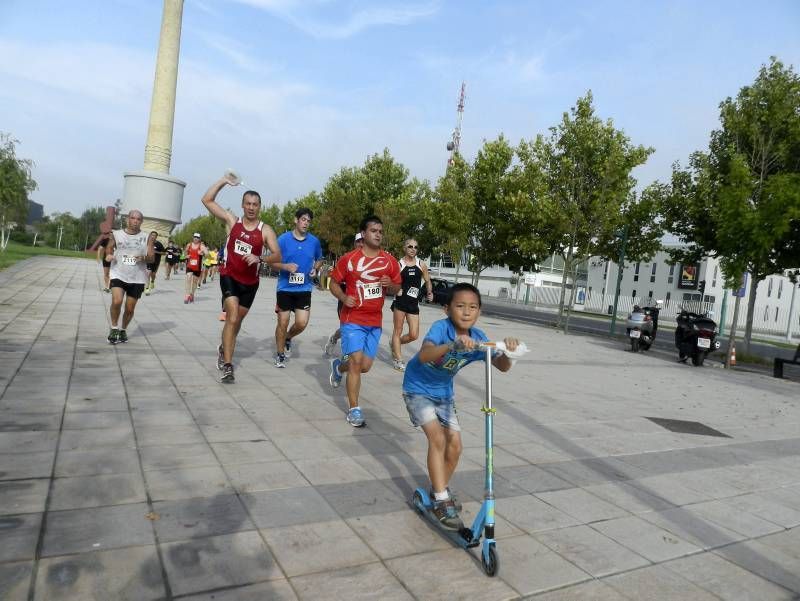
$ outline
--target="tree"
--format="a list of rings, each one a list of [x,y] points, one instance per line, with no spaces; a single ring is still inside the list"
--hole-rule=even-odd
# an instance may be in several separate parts
[[[430,237],[433,243],[433,248],[452,257],[456,265],[456,281],[458,281],[462,254],[467,247],[475,205],[470,185],[471,167],[460,155],[454,154],[453,163],[449,165],[444,176],[440,178],[434,191],[432,201],[428,206],[428,226],[426,230],[433,233]]]
[[[28,213],[29,193],[35,190],[37,186],[31,175],[33,163],[30,159],[21,159],[16,156],[16,146],[19,142],[6,133],[0,132],[0,251],[5,251],[11,229],[18,225],[24,226]]]
[[[652,152],[652,148],[632,145],[628,137],[614,126],[612,120],[603,121],[595,115],[591,92],[587,92],[568,113],[564,112],[560,125],[551,128],[549,137],[540,136],[525,148],[523,155],[530,158],[532,170],[540,169],[548,190],[538,203],[542,224],[541,231],[546,238],[551,251],[560,255],[564,262],[559,320],[563,317],[567,279],[572,278],[571,298],[576,293],[577,267],[591,256],[609,256],[617,244],[617,235],[625,223],[627,213],[640,219],[648,217],[646,209],[653,204],[638,205],[632,193],[636,182],[630,173],[634,168],[644,163]],[[566,332],[573,302],[570,297],[565,328]]]
[[[796,267],[799,256],[797,235],[800,218],[800,76],[772,56],[769,65],[762,65],[754,83],[741,89],[735,99],[729,97],[720,104],[720,129],[711,133],[708,152],[694,152],[686,169],[674,166],[670,190],[664,200],[665,225],[687,243],[687,248],[672,250],[675,260],[697,260],[705,256],[718,256],[726,282],[738,282],[744,271],[750,272],[751,283],[744,341],[745,353],[749,350],[757,285],[768,275]]]
[[[225,224],[211,215],[203,215],[192,219],[184,224],[182,228],[173,234],[173,239],[179,246],[184,247],[191,239],[195,232],[200,233],[204,243],[210,247],[222,245],[227,235]]]

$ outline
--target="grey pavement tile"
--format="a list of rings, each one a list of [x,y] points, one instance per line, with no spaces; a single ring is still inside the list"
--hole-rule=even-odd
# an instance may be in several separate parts
[[[644,568],[607,578],[603,581],[629,598],[644,601],[685,601],[689,598],[693,601],[718,601],[717,597],[682,577],[678,577],[663,566],[658,565]]]
[[[680,473],[680,479],[682,484],[691,489],[701,491],[705,494],[714,499],[719,499],[742,494],[742,490],[731,485],[727,482],[724,468],[714,468],[692,471],[685,471]]]
[[[51,451],[55,450],[58,440],[58,431],[31,431],[7,432],[0,432],[0,453],[5,454],[22,454]]]
[[[351,601],[370,601],[377,599],[388,601],[412,601],[413,597],[403,587],[395,577],[382,565],[377,562],[363,565],[304,576],[298,576],[291,579],[293,585],[297,591],[301,600],[315,601],[321,599],[347,599]]]
[[[458,491],[465,493],[475,499],[479,499],[483,498],[485,489],[485,473],[483,469],[463,469],[455,471],[450,481],[450,487]],[[500,499],[525,494],[524,490],[502,476],[495,474],[493,480],[495,498]]]
[[[632,513],[639,513],[669,509],[675,506],[663,499],[649,493],[626,482],[607,482],[609,483],[588,486],[583,489]]]
[[[54,479],[50,502],[48,509],[52,511],[145,502],[146,498],[144,485],[141,475],[135,471],[131,473],[58,478]]]
[[[530,465],[515,466],[498,468],[498,466],[495,462],[495,472],[525,491],[531,493],[564,489],[573,487],[573,484],[554,475],[538,466]],[[475,457],[475,460],[483,461],[483,457]]]
[[[312,487],[297,488],[268,491],[259,491],[241,495],[242,499],[259,528],[271,528],[316,522],[339,520],[338,516],[328,502]]]
[[[725,482],[738,489],[744,492],[752,492],[780,487],[794,483],[784,474],[779,471],[771,469],[761,461],[759,464],[731,466],[724,469],[726,476]]]
[[[407,453],[388,453],[390,454],[370,455],[359,455],[350,457],[376,478],[383,479],[421,475],[427,480],[427,469]]]
[[[84,450],[100,448],[135,448],[135,441],[132,428],[129,424],[125,426],[112,427],[97,429],[75,430],[63,430],[59,446],[60,451]]]
[[[41,478],[49,478],[51,474],[55,455],[55,450],[50,451],[20,454],[0,453],[0,480]]]
[[[307,486],[311,486],[303,475],[297,470],[291,462],[285,461],[274,461],[276,462],[226,465],[226,470],[232,484],[237,491],[241,493],[260,491],[266,491]]]
[[[783,504],[772,495],[773,491],[763,491],[759,493],[750,493],[722,500],[725,504],[735,509],[748,512],[786,528],[792,528],[800,526],[800,509],[795,509]]]
[[[501,469],[504,473],[508,467],[526,466],[530,465],[527,461],[505,450],[496,445],[493,450],[493,464],[496,469]],[[485,461],[485,448],[477,447],[463,448],[462,458],[470,460],[482,465]]]
[[[234,491],[230,485],[224,471],[219,467],[209,466],[211,467],[187,468],[172,470],[154,470],[145,472],[149,493],[153,501],[185,499],[196,497],[210,497],[220,494],[233,494]]]
[[[517,456],[526,461],[533,464],[544,464],[552,462],[563,462],[572,459],[567,453],[559,452],[537,442],[529,442],[513,444],[503,443],[502,441],[494,443],[499,447],[512,454]]]
[[[58,454],[55,471],[55,477],[84,476],[105,474],[109,475],[127,473],[138,473],[140,469],[138,456],[135,449],[93,449],[95,450],[72,451],[63,451]]]
[[[7,411],[0,411],[0,432],[42,431],[45,430],[59,430],[61,419],[61,411],[50,413],[31,413]]]
[[[355,434],[351,436],[341,436],[331,437],[331,440],[342,450],[342,454],[349,457],[368,454],[371,455],[381,455],[401,452],[400,448],[391,440],[381,436],[368,434]],[[350,429],[354,432],[358,432],[360,429]],[[339,426],[340,420],[336,420]]]
[[[46,479],[28,479],[26,480],[0,481],[0,515],[28,513],[40,513],[44,511],[50,481]]]
[[[196,423],[202,425],[215,425],[245,423],[252,423],[252,419],[250,415],[241,409],[205,410],[192,410]]]
[[[536,538],[560,555],[585,571],[596,577],[600,577],[647,565],[651,563],[643,557],[622,546],[588,526],[575,526],[557,530],[553,530],[536,534]]]
[[[63,429],[68,430],[97,429],[101,428],[118,427],[129,427],[130,423],[130,418],[127,411],[117,411],[87,412],[71,412],[65,413]]]
[[[135,427],[158,426],[189,426],[194,425],[194,419],[191,413],[186,410],[144,410],[138,409],[131,412]]]
[[[499,540],[514,536],[518,536],[526,533],[512,524],[503,517],[495,512],[495,539]],[[482,502],[465,500],[460,514],[464,523],[471,529],[482,505]]]
[[[316,485],[316,489],[337,512],[341,517],[346,518],[390,512],[408,508],[408,501],[400,497],[382,483],[376,480],[360,481],[355,485],[348,483]]]
[[[741,534],[748,538],[754,538],[783,530],[784,528],[741,509],[737,509],[721,501],[710,501],[686,507],[696,514],[704,517],[710,521],[733,531]]]
[[[592,525],[594,529],[641,555],[654,563],[660,562],[677,557],[700,552],[700,548],[688,542],[661,528],[634,516],[630,516],[597,523]]]
[[[713,522],[691,510],[691,506],[657,512],[643,513],[639,517],[668,531],[687,541],[704,549],[710,549],[732,543],[747,538]]]
[[[160,542],[179,541],[251,530],[255,530],[255,526],[248,516],[236,495],[217,495],[213,497],[154,502],[153,509],[158,516],[154,523]]]
[[[584,583],[567,587],[547,593],[535,596],[535,601],[630,601],[630,598],[622,595],[613,588],[599,580]]]
[[[675,573],[726,601],[739,601],[743,600],[760,601],[789,601],[797,598],[795,594],[712,553],[704,553],[698,555],[682,558],[663,564],[665,568]]]
[[[195,594],[181,597],[181,601],[297,601],[298,598],[287,580],[281,579],[235,587],[223,590],[215,589],[211,592]]]
[[[32,566],[32,562],[25,561],[23,562],[17,562],[0,564],[0,599],[7,601],[27,601],[30,584]]]
[[[290,460],[307,459],[321,459],[338,458],[343,455],[342,451],[331,439],[320,434],[313,436],[293,436],[289,437],[272,435],[270,437],[272,441]],[[342,420],[343,426],[349,426]]]
[[[329,484],[339,484],[373,480],[376,478],[351,458],[345,456],[335,459],[324,459],[316,460],[310,459],[293,461],[296,467],[314,486]]]
[[[266,440],[265,435],[257,425],[253,423],[238,423],[238,424],[204,425],[199,426],[204,435],[210,443],[258,441]]]
[[[415,511],[408,509],[393,512],[358,516],[347,519],[348,525],[383,559],[428,552],[432,550],[452,548],[452,544],[438,529],[429,524],[426,520]]]
[[[310,422],[302,420],[297,416],[292,419],[287,418],[285,419],[263,418],[258,415],[253,415],[253,420],[270,438],[275,437],[283,437],[294,436],[309,437],[318,436],[321,430]],[[342,433],[340,420],[336,420],[339,431],[339,435],[346,434],[346,432]],[[323,434],[330,436],[329,432],[323,432]]]
[[[786,554],[795,558],[800,559],[800,528],[793,529],[784,531],[760,538],[758,543],[777,549]]]
[[[152,526],[147,517],[149,510],[145,503],[48,512],[46,522],[42,556],[52,556],[134,546],[149,545],[154,543]]]
[[[583,523],[587,523],[628,516],[628,512],[615,505],[605,501],[580,488],[571,488],[562,490],[535,493],[537,497],[563,512],[576,518]]]
[[[123,412],[128,410],[128,404],[121,390],[115,393],[109,387],[109,390],[95,396],[81,395],[69,396],[66,405],[67,412]]]
[[[155,546],[147,545],[42,559],[37,574],[35,599],[43,601],[106,601],[112,599],[131,601],[153,601],[164,598],[166,592]]]
[[[792,487],[781,488],[760,492],[764,495],[768,495],[789,508],[800,510],[800,486],[790,486]]]
[[[189,426],[135,426],[137,442],[140,447],[153,446],[195,444],[205,444],[206,442],[199,428],[194,425]]]
[[[506,498],[497,501],[495,511],[514,525],[529,533],[537,532],[576,525],[580,524],[580,520],[563,512],[532,495],[524,495]]]
[[[681,474],[672,474],[670,475],[665,475],[646,477],[629,481],[631,485],[641,489],[650,494],[661,498],[677,506],[687,505],[704,501],[711,500],[712,496],[700,491],[682,485]]]
[[[145,471],[210,466],[219,466],[219,462],[207,444],[187,444],[183,445],[153,446],[140,448],[142,465]]]
[[[212,443],[211,446],[221,462],[226,465],[266,462],[278,461],[282,461],[286,459],[282,452],[272,443],[264,439],[255,441],[227,442]]]
[[[34,559],[41,525],[42,514],[22,514],[20,515],[8,515],[0,516],[0,537],[2,537],[2,544],[0,544],[0,562]]]
[[[603,457],[543,464],[542,469],[576,486],[586,486],[611,482],[630,480],[647,474],[638,468],[613,457]]]
[[[497,547],[501,568],[500,577],[522,595],[530,595],[552,589],[566,586],[591,579],[590,575],[566,560],[532,537],[527,535],[504,538]]]
[[[173,593],[179,595],[273,579],[282,579],[283,577],[271,554],[256,531],[247,531],[180,542],[165,543],[162,548],[165,566]]]
[[[288,577],[359,565],[377,561],[377,557],[344,521],[337,519],[261,530],[277,560]]]
[[[12,397],[7,390],[0,401],[0,415],[7,413],[11,414],[26,413],[39,413],[43,415],[51,415],[55,413],[60,413],[64,407],[64,403],[62,399],[52,399],[34,400]]]
[[[499,578],[487,578],[480,566],[477,556],[460,549],[449,549],[442,551],[436,551],[391,559],[385,562],[388,568],[412,594],[416,599],[436,601],[443,599],[454,600],[470,600],[474,598],[479,590],[481,599],[486,601],[512,599],[518,597],[517,593],[502,580],[503,569],[501,564]],[[431,574],[436,574],[436,578],[431,578]]]

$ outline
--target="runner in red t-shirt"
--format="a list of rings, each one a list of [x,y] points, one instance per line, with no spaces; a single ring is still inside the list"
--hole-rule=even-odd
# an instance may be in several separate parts
[[[360,228],[363,238],[364,246],[349,253],[340,258],[331,274],[330,290],[343,305],[340,315],[343,359],[335,358],[331,360],[330,384],[338,388],[344,373],[347,373],[346,387],[349,404],[347,420],[353,427],[363,427],[365,423],[359,403],[361,374],[369,371],[377,352],[381,331],[385,290],[396,293],[401,283],[399,264],[392,256],[380,249],[383,236],[383,223],[377,216],[370,216],[363,220]],[[341,288],[344,283],[346,292]]]

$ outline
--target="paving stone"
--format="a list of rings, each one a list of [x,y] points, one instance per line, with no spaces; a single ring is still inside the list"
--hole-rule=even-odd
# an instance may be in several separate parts
[[[525,495],[521,496],[505,498],[496,503],[496,513],[506,518],[514,525],[529,533],[538,532],[558,528],[562,528],[582,523],[578,519],[563,512],[532,495]]]
[[[10,432],[0,432],[0,453],[5,454],[22,454],[51,451],[55,450],[58,439],[58,432],[54,431],[30,431]]]
[[[211,444],[212,448],[221,462],[226,465],[230,465],[262,462],[281,461],[285,460],[285,456],[274,444],[269,441],[263,440],[236,442],[224,442]]]
[[[146,501],[145,488],[140,474],[135,472],[125,474],[101,475],[61,478],[54,479],[49,508],[51,511],[133,503]]]
[[[47,413],[29,413],[6,411],[0,412],[0,432],[42,431],[49,430],[58,430],[61,422],[61,412]]]
[[[634,516],[630,516],[597,523],[592,525],[594,529],[655,563],[690,554],[700,552],[700,548],[683,540],[669,532]]]
[[[588,492],[632,513],[640,513],[652,511],[657,511],[674,508],[674,505],[663,499],[653,495],[640,488],[633,486],[626,482],[621,481],[588,486],[583,489]]]
[[[788,528],[794,528],[800,525],[800,510],[786,506],[774,498],[773,491],[763,491],[759,493],[751,493],[722,500],[725,504],[736,510],[745,511],[755,515],[763,517],[773,523]]]
[[[614,589],[600,581],[587,582],[587,583],[570,586],[565,588],[540,595],[535,596],[535,601],[630,601],[630,598],[622,595]]]
[[[7,601],[27,601],[32,569],[32,562],[26,561],[22,562],[17,562],[0,564],[0,599]]]
[[[241,493],[274,490],[310,486],[310,484],[291,462],[285,461],[274,461],[276,462],[226,465],[226,470],[235,489]]]
[[[148,545],[43,559],[38,568],[35,599],[58,601],[103,601],[111,599],[149,601],[164,598],[165,590],[159,561],[155,546]]]
[[[347,599],[353,601],[369,601],[376,599],[391,601],[411,601],[413,598],[384,566],[378,563],[363,565],[304,576],[298,576],[291,579],[293,585],[298,592],[299,598],[303,600],[334,599]]]
[[[42,556],[50,556],[103,550],[111,548],[118,548],[153,544],[154,540],[151,522],[146,517],[149,511],[148,506],[144,503],[48,512],[45,533]]]
[[[212,592],[195,594],[180,598],[184,601],[297,601],[297,597],[286,579],[263,582],[221,590],[216,589]]]
[[[587,526],[575,526],[557,530],[553,530],[536,534],[536,538],[563,557],[595,577],[599,577],[650,564],[645,558],[631,551],[598,532]]]
[[[669,502],[674,505],[679,506],[711,500],[712,496],[696,490],[683,486],[679,475],[665,475],[663,476],[655,476],[642,478],[629,481],[630,484],[650,494],[661,498]]]
[[[24,560],[34,558],[41,526],[42,514],[38,513],[29,514],[9,515],[0,516],[0,533],[2,537],[2,545],[0,545],[0,562]]]
[[[652,566],[607,578],[603,581],[630,598],[645,601],[685,601],[690,598],[694,601],[716,601],[717,597],[689,581],[682,578],[676,578],[674,573],[661,566]]]
[[[338,516],[324,498],[312,487],[297,488],[267,491],[260,491],[241,495],[242,500],[259,528],[271,528],[332,520],[337,520]]]
[[[571,488],[563,490],[536,493],[537,497],[563,512],[576,518],[583,523],[587,523],[627,516],[628,512],[614,505],[603,500],[580,488]]]
[[[692,511],[691,506],[687,507],[641,514],[641,518],[664,529],[689,542],[704,549],[710,549],[726,545],[744,539],[744,536],[708,520],[703,516]]]
[[[289,460],[296,460],[309,459],[314,460],[339,458],[343,455],[342,451],[333,441],[326,437],[320,435],[313,437],[304,436],[302,437],[293,437],[271,436],[272,441],[286,456]],[[343,425],[347,425],[343,419]]]
[[[647,474],[643,471],[619,459],[611,457],[605,457],[571,461],[561,461],[553,463],[547,463],[540,466],[544,470],[574,485],[580,487],[611,482],[630,480]]]
[[[107,411],[103,412],[70,412],[65,414],[63,428],[67,430],[97,429],[101,428],[118,427],[128,427],[130,424],[130,418],[127,411]]]
[[[140,451],[142,464],[145,471],[211,466],[219,466],[219,462],[207,444],[178,444],[178,445],[142,447]]]
[[[263,441],[266,440],[266,436],[260,428],[254,423],[239,423],[237,424],[205,425],[199,426],[204,435],[210,443],[233,442]]]
[[[247,515],[239,499],[234,495],[221,494],[213,497],[157,502],[153,503],[153,509],[159,518],[154,523],[160,542],[180,541],[251,530],[256,528]]]
[[[93,449],[95,450],[72,451],[63,451],[59,452],[56,463],[55,476],[60,477],[102,475],[109,475],[140,472],[138,455],[135,449]]]
[[[44,511],[47,494],[49,487],[49,481],[45,479],[31,479],[27,480],[0,481],[0,515],[28,513],[40,513]]]
[[[111,449],[122,448],[135,448],[135,442],[132,428],[129,424],[125,426],[111,427],[99,429],[71,430],[63,430],[59,446],[60,451],[86,450],[98,448],[107,448]]]
[[[356,461],[347,457],[341,457],[337,459],[305,460],[295,460],[294,463],[298,470],[314,485],[338,484],[374,480],[374,476],[358,465]]]
[[[166,569],[174,595],[179,595],[266,580],[284,578],[269,551],[256,531],[248,531],[164,544],[162,548]]]
[[[316,489],[335,510],[341,517],[346,518],[390,512],[408,508],[408,501],[399,497],[390,489],[382,483],[376,480],[360,481],[356,487],[350,483],[318,485]]]
[[[414,511],[410,510],[402,510],[392,512],[352,517],[346,520],[353,530],[383,559],[408,555],[439,549],[446,549],[451,547],[451,543],[434,527]]]
[[[224,471],[220,467],[185,468],[176,470],[155,470],[146,472],[146,478],[151,499],[155,501],[185,499],[196,497],[210,497],[220,494],[231,494],[235,492],[230,485]]]
[[[710,501],[689,506],[692,512],[726,528],[750,538],[754,538],[780,531],[782,527],[760,518],[746,511],[734,508],[720,501]]]

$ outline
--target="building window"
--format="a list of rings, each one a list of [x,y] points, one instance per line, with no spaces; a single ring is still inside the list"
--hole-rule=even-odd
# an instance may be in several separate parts
[[[652,299],[653,295],[653,291],[651,289],[648,294],[648,298],[651,299]]]
[[[631,294],[632,299],[635,299],[636,297],[637,292],[636,289],[633,289],[632,292],[632,296]]]
[[[771,295],[773,284],[773,278],[770,278],[768,281],[768,287],[767,296],[770,297]]]
[[[637,262],[635,266],[634,276],[633,280],[634,282],[638,281],[639,277],[640,267],[640,262]]]
[[[769,308],[767,305],[765,308],[763,320],[764,321],[766,322],[768,319]]]
[[[778,320],[779,312],[779,307],[776,306],[775,311],[775,322],[779,321]]]
[[[655,282],[655,279],[657,267],[657,263],[655,261],[652,265],[650,281],[651,283]]]
[[[670,267],[667,282],[668,284],[672,284],[673,282],[675,266],[673,263],[672,265],[668,266]]]
[[[666,302],[669,302],[671,297],[671,292],[667,292],[666,295]]]
[[[777,298],[780,299],[782,294],[783,283],[784,283],[783,279],[779,280],[779,285],[777,293]]]
[[[716,283],[718,274],[718,266],[715,266],[712,281],[712,287],[716,287]]]
[[[706,295],[704,298],[704,302],[707,303],[715,303],[715,296],[711,295]]]

